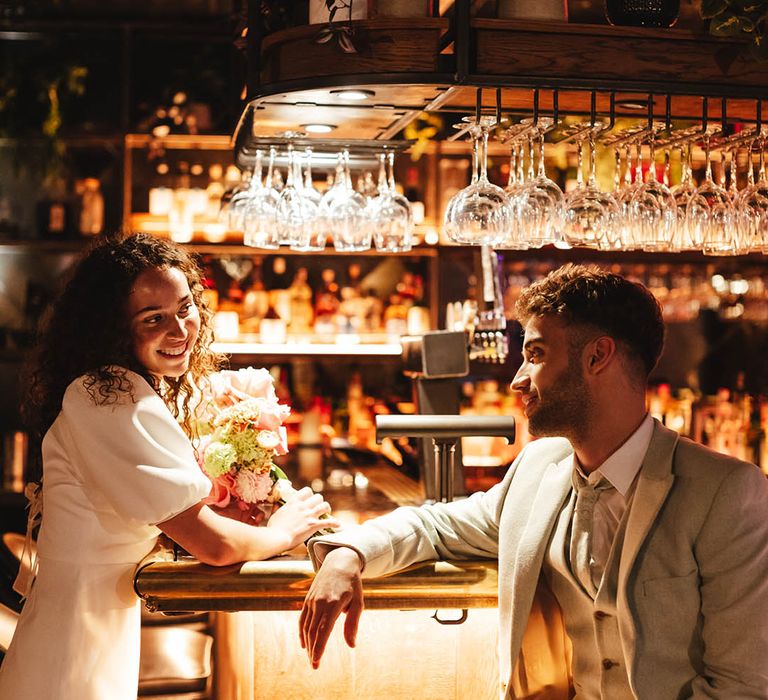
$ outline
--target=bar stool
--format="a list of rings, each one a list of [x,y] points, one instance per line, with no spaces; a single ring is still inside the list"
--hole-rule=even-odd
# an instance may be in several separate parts
[[[212,673],[211,663],[213,638],[208,634],[181,626],[168,625],[162,626],[143,627],[141,633],[141,649],[138,697],[167,698],[177,700],[202,700],[210,697]]]

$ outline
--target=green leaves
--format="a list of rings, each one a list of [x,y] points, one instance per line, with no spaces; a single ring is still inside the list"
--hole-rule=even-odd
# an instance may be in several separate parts
[[[343,52],[351,54],[358,53],[358,49],[353,42],[354,28],[350,26],[339,26],[335,24],[329,24],[321,29],[314,37],[314,41],[319,44],[326,43],[334,39]]]
[[[703,19],[711,19],[726,11],[732,3],[727,0],[702,0],[700,12]]]
[[[768,61],[768,4],[763,0],[702,0],[700,12],[703,19],[710,19],[709,31],[713,36],[745,39],[749,41],[747,52],[751,60]]]

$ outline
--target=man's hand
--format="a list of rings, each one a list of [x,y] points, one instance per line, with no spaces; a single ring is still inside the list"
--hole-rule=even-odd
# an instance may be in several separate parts
[[[314,669],[318,668],[329,637],[337,619],[343,611],[346,615],[344,634],[347,645],[354,648],[359,619],[364,606],[363,601],[360,558],[354,550],[343,546],[332,550],[326,556],[320,569],[316,575],[304,602],[299,623],[299,629],[301,646],[306,649],[311,664]]]

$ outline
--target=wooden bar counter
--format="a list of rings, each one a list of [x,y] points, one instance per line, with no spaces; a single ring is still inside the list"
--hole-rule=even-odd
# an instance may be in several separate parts
[[[285,556],[265,561],[254,561],[226,567],[207,566],[191,559],[152,562],[140,568],[136,576],[135,587],[150,611],[167,613],[197,611],[258,611],[299,610],[313,578],[312,566],[307,557]],[[415,566],[387,577],[364,580],[366,608],[380,610],[454,608],[463,609],[497,607],[497,569],[495,561],[433,562]]]
[[[313,671],[298,638],[299,610],[314,575],[303,547],[282,557],[224,567],[210,567],[188,558],[147,562],[136,572],[135,587],[149,609],[171,614],[184,611],[212,611],[215,640],[215,700],[305,699],[354,700],[397,700],[463,698],[494,698],[498,696],[497,633],[497,568],[495,560],[433,562],[415,566],[390,576],[364,581],[366,609],[362,616],[355,649],[348,649],[343,639],[343,615],[334,630],[319,669]],[[349,469],[337,486],[327,469],[323,493],[344,522],[355,522],[422,498],[417,484],[389,467],[375,466],[363,469]]]

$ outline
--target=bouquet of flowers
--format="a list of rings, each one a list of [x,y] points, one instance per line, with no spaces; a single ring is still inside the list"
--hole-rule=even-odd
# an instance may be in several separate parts
[[[250,368],[233,371],[226,370],[210,374],[201,390],[197,413],[197,428],[200,439],[197,449],[199,464],[212,483],[212,490],[205,503],[224,509],[234,505],[257,524],[268,518],[274,508],[285,503],[295,492],[285,474],[274,462],[274,458],[287,453],[286,433],[282,423],[290,413],[290,407],[279,403],[271,376],[267,370]]]

